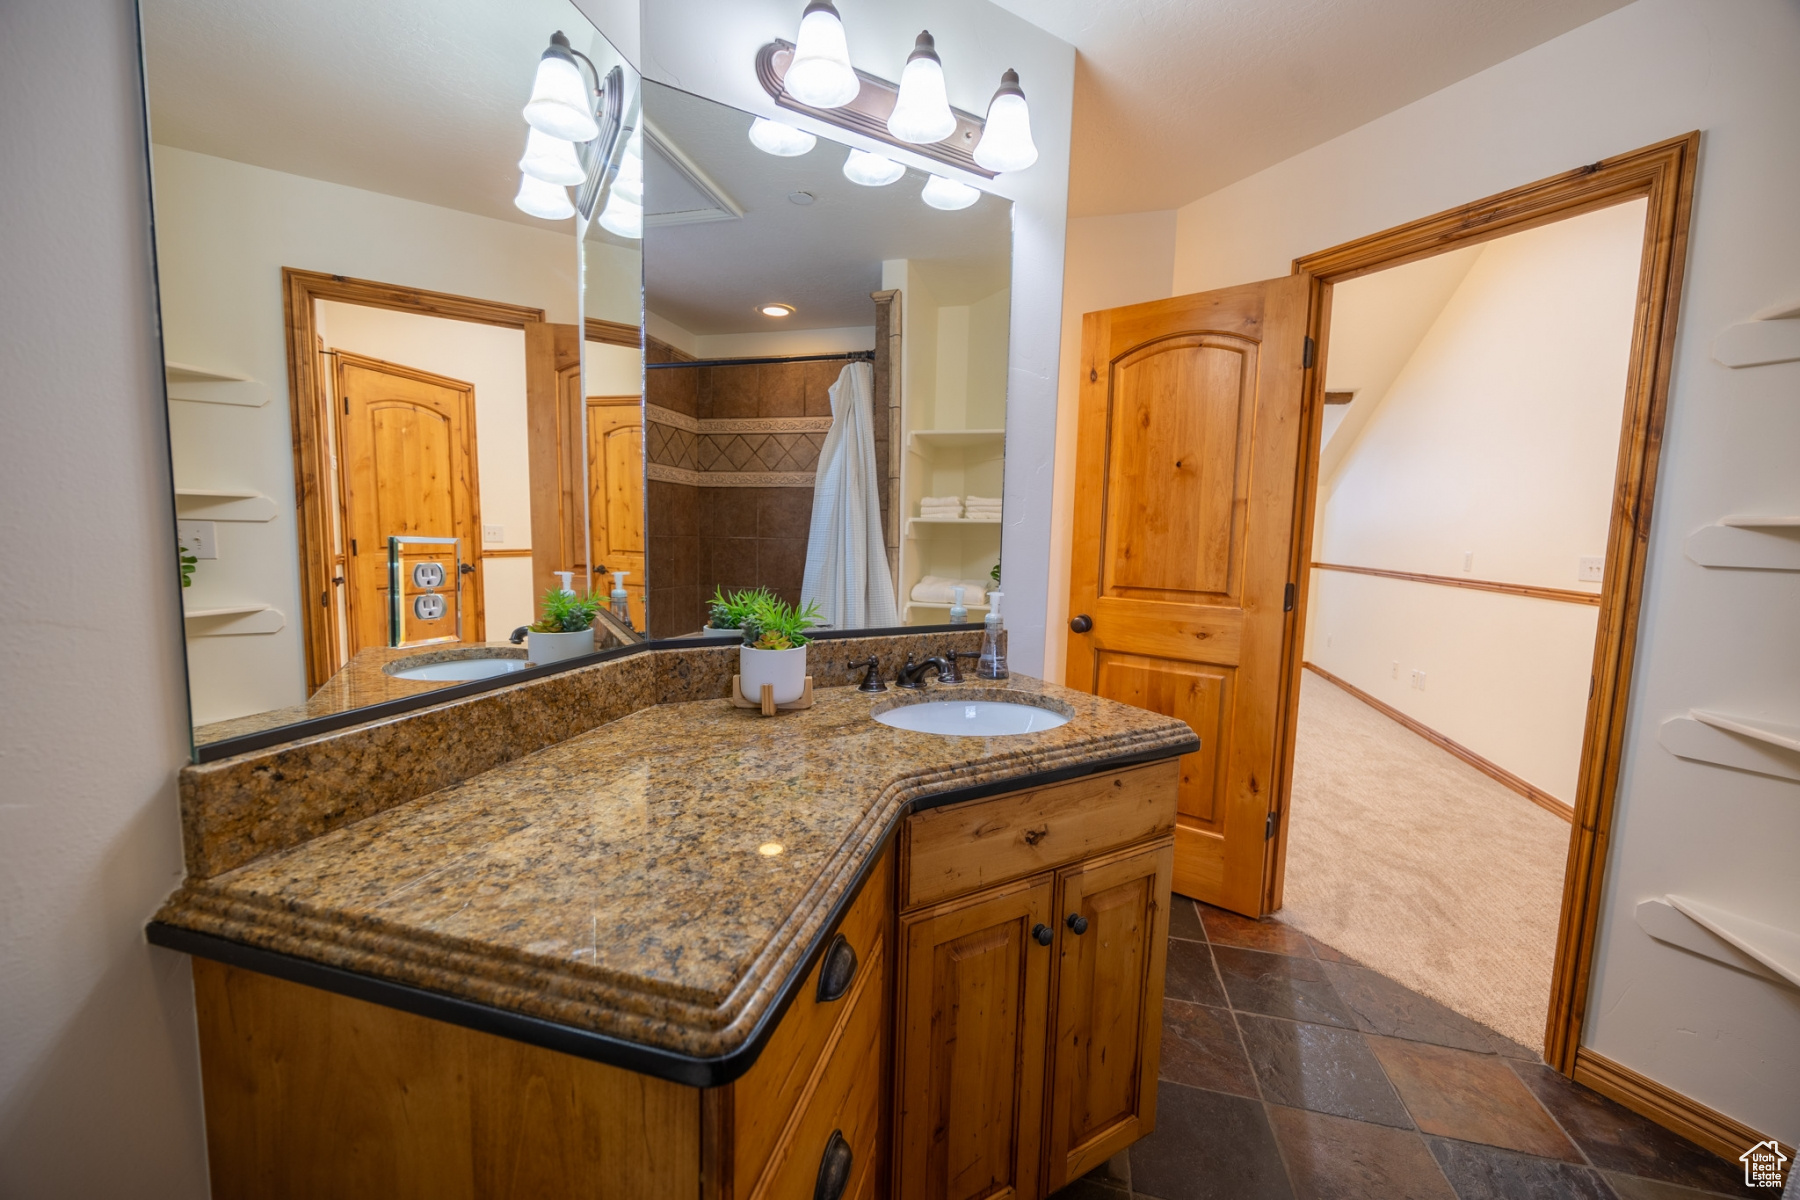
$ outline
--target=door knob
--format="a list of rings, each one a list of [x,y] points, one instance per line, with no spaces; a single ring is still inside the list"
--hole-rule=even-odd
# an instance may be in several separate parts
[[[1086,932],[1089,924],[1088,920],[1077,913],[1070,913],[1066,919],[1066,924],[1074,934],[1080,935]]]
[[[1050,927],[1042,923],[1037,923],[1031,931],[1033,937],[1040,945],[1048,946],[1053,942],[1054,932]]]
[[[1070,620],[1069,625],[1072,631],[1079,634],[1089,633],[1093,626],[1091,618],[1085,614],[1080,614]]]

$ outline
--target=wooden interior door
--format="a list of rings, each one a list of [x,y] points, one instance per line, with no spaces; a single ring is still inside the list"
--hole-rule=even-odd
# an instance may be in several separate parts
[[[605,397],[587,397],[589,495],[588,510],[595,589],[610,592],[612,585],[609,571],[628,570],[625,582],[634,626],[645,629],[645,477],[643,412],[639,396]]]
[[[349,621],[349,652],[389,645],[388,537],[395,535],[459,538],[464,573],[457,579],[448,578],[440,591],[451,596],[460,587],[463,642],[485,640],[480,543],[480,512],[476,464],[474,391],[472,384],[341,351],[335,354],[341,500],[347,559],[345,574]],[[456,636],[457,604],[451,603],[437,622],[413,624],[409,640]]]
[[[1303,466],[1304,391],[1310,363],[1308,327],[1312,279],[1300,273],[1281,279],[1087,314],[1084,318],[1066,685],[1184,719],[1201,739],[1201,749],[1181,759],[1173,890],[1250,916],[1271,908],[1283,776],[1284,716],[1300,532],[1296,521]]]
[[[525,324],[528,461],[530,494],[533,597],[534,607],[547,590],[560,584],[557,571],[575,571],[577,592],[589,587],[585,558],[588,540],[583,527],[585,445],[582,438],[581,333],[579,326],[538,321]]]
[[[1052,1050],[1046,1190],[1055,1192],[1154,1130],[1164,973],[1173,849],[1167,845],[1094,860],[1059,875],[1058,932],[1060,943]]]
[[[1050,927],[1054,880],[1047,874],[904,918],[901,935],[899,1044],[897,1050],[896,1193],[900,1200],[1036,1200],[1042,1125],[1048,991],[1053,952],[1032,931]]]

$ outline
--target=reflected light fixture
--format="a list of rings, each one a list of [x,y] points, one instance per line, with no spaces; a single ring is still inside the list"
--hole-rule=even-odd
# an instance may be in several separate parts
[[[634,134],[628,142],[612,183],[612,194],[627,202],[641,206],[643,194],[642,134]]]
[[[762,844],[758,846],[758,853],[765,857],[773,857],[778,856],[785,850],[781,843],[770,841]]]
[[[929,177],[921,193],[923,201],[932,207],[943,210],[957,210],[969,207],[979,199],[981,192],[975,187],[934,174]]]
[[[564,186],[578,185],[585,179],[586,173],[579,160],[573,142],[542,132],[535,128],[530,128],[524,154],[518,165],[523,173],[546,183]]]
[[[795,311],[793,306],[780,303],[769,303],[757,306],[757,311],[764,316],[775,318],[781,318],[790,315]]]
[[[590,90],[568,40],[561,31],[553,33],[550,46],[541,56],[529,101],[524,109],[524,117],[535,130],[572,142],[586,142],[595,139],[599,133]]]
[[[1027,169],[1037,160],[1038,152],[1031,135],[1029,111],[1016,70],[1008,69],[1003,73],[1000,86],[990,103],[982,136],[973,153],[975,163],[997,173]]]
[[[957,121],[949,106],[943,70],[930,31],[921,31],[902,73],[895,105],[887,123],[888,130],[896,139],[915,144],[929,144],[943,140],[956,130]]]
[[[633,240],[641,239],[643,232],[643,210],[641,205],[633,203],[614,193],[610,198],[597,219],[601,227],[620,237]]]
[[[530,174],[522,174],[519,190],[514,199],[515,206],[529,215],[548,220],[561,220],[573,216],[575,211],[565,187],[539,179]]]
[[[842,20],[830,0],[812,0],[804,11],[791,61],[784,79],[785,90],[794,100],[814,108],[836,108],[855,100],[862,86],[851,64]]]
[[[897,181],[905,174],[905,166],[884,156],[852,148],[843,166],[843,173],[847,179],[860,185],[874,187],[887,185]]]
[[[789,157],[803,155],[810,151],[818,140],[813,134],[767,118],[757,117],[752,123],[749,130],[749,140],[759,149],[774,156]]]

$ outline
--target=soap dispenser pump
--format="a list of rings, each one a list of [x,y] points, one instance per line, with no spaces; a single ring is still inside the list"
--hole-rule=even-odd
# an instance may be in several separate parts
[[[558,571],[553,573],[561,579],[561,591],[564,595],[575,596],[572,586],[574,571]]]
[[[611,571],[614,582],[610,597],[610,612],[629,627],[631,623],[628,594],[624,586],[624,579],[628,572],[621,570]]]
[[[983,641],[976,673],[979,678],[996,680],[1007,678],[1009,673],[1002,643],[1004,629],[1001,614],[1002,591],[994,590],[987,593],[989,608],[984,620]]]

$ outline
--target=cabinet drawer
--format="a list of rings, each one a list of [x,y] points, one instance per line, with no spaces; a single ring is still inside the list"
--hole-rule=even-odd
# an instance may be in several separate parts
[[[821,1000],[818,983],[832,956],[830,948],[814,967],[750,1070],[731,1086],[732,1138],[732,1177],[738,1181],[737,1194],[742,1197],[762,1175],[833,1034],[846,1017],[851,1000],[868,976],[882,972],[893,909],[893,854],[885,851],[828,944],[841,934],[856,957],[856,969],[850,980],[849,992],[834,1000]]]
[[[901,849],[902,905],[911,908],[1061,865],[1171,831],[1175,822],[1179,760],[1171,760],[973,802],[943,806],[909,818],[903,831]]]

